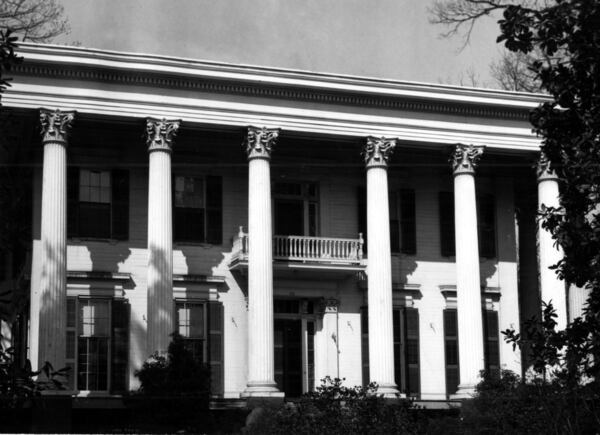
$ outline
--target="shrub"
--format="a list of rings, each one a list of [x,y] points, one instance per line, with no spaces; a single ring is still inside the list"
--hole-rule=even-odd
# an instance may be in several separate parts
[[[298,403],[288,403],[278,408],[257,410],[255,419],[246,429],[249,434],[345,434],[371,434],[375,433],[388,434],[404,434],[419,433],[419,429],[422,425],[417,415],[411,408],[415,408],[411,400],[399,399],[391,402],[376,394],[377,385],[372,383],[365,387],[346,387],[342,385],[343,379],[326,377],[316,391],[304,394]]]
[[[528,383],[522,382],[519,376],[509,371],[503,371],[500,378],[482,373],[483,380],[477,385],[475,398],[464,402],[461,411],[463,433],[494,434],[512,433],[517,434],[544,434],[549,433],[574,434],[597,433],[595,428],[600,427],[598,418],[600,409],[600,394],[596,387],[591,384],[567,388],[557,379],[548,382],[538,379]]]
[[[137,420],[134,425],[145,430],[160,431],[172,431],[176,428],[194,432],[203,431],[208,427],[212,427],[212,418],[208,409],[210,393],[210,371],[207,365],[194,359],[192,355],[186,348],[183,338],[179,334],[174,334],[166,356],[154,353],[135,374],[140,379],[141,385],[139,391],[127,398],[128,404],[136,410],[135,415]]]

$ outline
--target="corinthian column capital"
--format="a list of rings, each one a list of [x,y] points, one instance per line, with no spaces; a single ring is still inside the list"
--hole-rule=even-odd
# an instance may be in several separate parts
[[[450,160],[451,161],[454,175],[465,174],[475,174],[475,169],[484,150],[483,146],[468,145],[462,144],[457,144],[454,150]]]
[[[554,170],[551,169],[550,165],[550,161],[545,153],[541,152],[537,164],[536,169],[538,181],[551,180],[557,180],[558,178]]]
[[[67,145],[68,134],[76,113],[75,111],[62,111],[58,109],[53,110],[44,108],[40,108],[40,118],[42,141],[44,143],[52,142]]]
[[[172,145],[180,125],[180,120],[172,119],[169,120],[164,118],[160,119],[156,118],[146,118],[146,141],[149,152],[157,150],[168,151],[169,153],[172,149]]]
[[[366,140],[366,144],[363,153],[363,155],[365,162],[367,168],[376,167],[387,167],[388,161],[397,143],[397,138],[390,138],[369,136]]]
[[[259,128],[260,127],[249,126],[246,138],[243,145],[247,153],[249,160],[255,158],[270,159],[270,157],[273,146],[275,146],[279,136],[280,130],[279,128],[270,129],[265,127]]]

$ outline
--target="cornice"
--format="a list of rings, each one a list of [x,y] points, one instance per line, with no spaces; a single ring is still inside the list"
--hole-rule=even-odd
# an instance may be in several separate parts
[[[465,88],[450,86],[365,78],[228,64],[137,54],[112,52],[74,47],[22,44],[20,51],[26,61],[14,68],[15,73],[29,76],[68,79],[198,91],[205,92],[313,102],[326,104],[374,107],[406,111],[440,113],[461,116],[523,120],[527,119],[529,110],[548,98],[544,95]]]

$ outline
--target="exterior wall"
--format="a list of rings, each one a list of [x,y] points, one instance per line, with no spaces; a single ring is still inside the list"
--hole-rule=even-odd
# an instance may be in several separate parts
[[[408,186],[416,191],[417,255],[394,254],[392,260],[395,305],[403,305],[403,285],[416,285],[419,290],[413,298],[415,308],[419,309],[421,394],[422,399],[446,399],[445,384],[443,310],[449,305],[440,287],[456,285],[455,258],[441,257],[440,250],[438,191],[451,191],[453,184],[448,170],[431,167],[400,176],[390,175],[390,190]],[[209,291],[213,289],[224,306],[224,397],[237,398],[247,384],[247,339],[246,276],[230,273],[228,266],[233,240],[240,225],[247,226],[247,181],[244,175],[223,168],[223,246],[174,244],[173,262],[175,275],[201,275],[225,277],[225,284],[202,285]],[[125,286],[124,292],[131,305],[130,352],[129,380],[131,390],[138,386],[134,375],[150,352],[146,347],[145,333],[146,329],[147,223],[147,168],[135,167],[130,170],[130,238],[127,242],[83,240],[68,240],[68,270],[131,273],[131,283]],[[355,276],[334,275],[321,279],[306,271],[292,279],[275,271],[274,297],[333,298],[339,301],[336,338],[325,328],[323,320],[318,320],[315,338],[315,378],[317,382],[325,376],[345,378],[348,385],[361,385],[361,332],[360,307],[366,305],[366,291],[360,287]],[[499,311],[500,329],[519,326],[515,217],[515,204],[512,192],[512,178],[493,181],[482,179],[478,187],[496,194],[497,259],[481,261],[482,285],[500,290],[500,297],[493,300],[493,308]],[[320,214],[321,236],[356,238],[358,233],[358,206],[357,189],[364,181],[331,172],[327,175],[314,172],[320,183]],[[34,186],[34,244],[32,286],[34,295],[39,283],[39,217],[41,186],[41,171],[36,171]],[[501,341],[501,366],[520,372],[520,356]]]

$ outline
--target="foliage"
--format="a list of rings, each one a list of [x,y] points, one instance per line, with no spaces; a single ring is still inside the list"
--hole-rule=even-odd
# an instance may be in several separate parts
[[[27,359],[23,364],[19,364],[19,360],[15,356],[14,348],[5,348],[0,345],[0,409],[11,408],[11,409],[31,406],[34,397],[41,395],[41,391],[50,390],[64,390],[67,376],[69,368],[63,368],[55,371],[49,362],[45,362],[44,366],[38,371],[31,370],[31,363]]]
[[[22,58],[16,55],[15,51],[17,47],[16,41],[19,39],[13,35],[13,31],[7,28],[6,30],[0,30],[0,96],[10,85],[10,78],[3,77],[3,73],[12,71],[12,66],[22,61]]]
[[[322,433],[335,434],[369,434],[373,433],[390,434],[402,433],[403,434],[418,433],[423,424],[412,410],[413,406],[412,401],[399,399],[395,403],[389,402],[376,394],[377,386],[373,382],[366,387],[346,387],[342,385],[343,379],[326,377],[316,391],[304,394],[298,403],[289,403],[279,408],[259,410],[255,421],[247,427],[247,432],[253,434],[318,434]]]
[[[596,428],[600,426],[600,396],[598,390],[590,386],[585,386],[574,389],[565,389],[559,381],[546,382],[540,379],[524,384],[518,376],[510,371],[503,371],[501,377],[489,376],[482,372],[482,381],[477,385],[475,398],[462,403],[461,415],[462,419],[460,431],[464,433],[503,434],[507,433],[516,434],[575,434],[596,433]]]
[[[0,3],[0,28],[10,28],[16,33],[21,35],[23,41],[40,42],[45,43],[62,34],[67,34],[69,31],[69,25],[67,20],[63,18],[64,12],[64,7],[56,0],[3,0]]]
[[[191,353],[186,349],[184,340],[180,335],[175,333],[169,345],[167,355],[162,355],[156,352],[145,362],[140,370],[135,373],[141,383],[139,391],[128,399],[128,405],[137,409],[135,427],[141,427],[145,430],[173,431],[174,428],[196,432],[202,432],[213,425],[212,416],[208,409],[210,390],[210,372],[207,365],[194,359]]]

